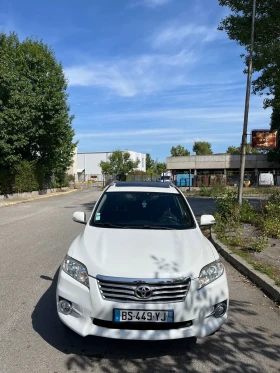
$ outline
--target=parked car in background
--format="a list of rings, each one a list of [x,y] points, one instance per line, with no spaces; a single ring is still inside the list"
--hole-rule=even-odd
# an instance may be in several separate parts
[[[225,269],[214,246],[201,232],[200,227],[213,225],[216,219],[211,215],[201,215],[199,225],[185,197],[177,187],[170,183],[148,182],[114,182],[106,188],[95,206],[88,221],[84,212],[74,212],[73,221],[85,224],[85,230],[72,243],[62,263],[58,278],[56,300],[58,316],[64,324],[82,336],[92,335],[120,339],[151,340],[161,340],[191,337],[203,337],[215,333],[227,319],[229,296]]]
[[[161,174],[160,182],[172,182],[172,180],[173,180],[171,171],[168,171]]]
[[[259,185],[262,186],[273,186],[274,184],[274,179],[273,174],[269,173],[260,173],[259,178]]]

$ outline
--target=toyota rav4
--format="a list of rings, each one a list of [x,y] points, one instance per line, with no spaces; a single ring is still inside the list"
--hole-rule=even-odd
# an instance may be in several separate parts
[[[228,286],[224,267],[215,248],[200,230],[200,226],[209,226],[215,222],[213,215],[202,215],[198,223],[185,197],[178,188],[169,183],[149,182],[138,183],[114,182],[106,188],[95,205],[88,222],[83,212],[74,212],[73,220],[86,225],[83,233],[76,238],[70,247],[61,266],[57,287],[57,309],[59,317],[67,326],[82,336],[91,335],[123,339],[154,340],[172,339],[190,337],[202,337],[212,334],[220,328],[227,318],[228,304]]]

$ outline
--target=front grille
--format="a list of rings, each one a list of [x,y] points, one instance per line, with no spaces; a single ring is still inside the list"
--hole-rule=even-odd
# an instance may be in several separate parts
[[[157,303],[181,302],[185,300],[190,286],[191,280],[190,278],[164,279],[137,279],[117,278],[98,275],[97,280],[98,286],[103,299],[111,301],[126,302]],[[142,285],[146,290],[142,294],[141,289]]]
[[[114,329],[136,330],[167,330],[185,328],[192,326],[192,321],[188,321],[162,324],[164,323],[154,323],[132,322],[128,323],[126,322],[122,322],[116,323],[111,321],[107,321],[94,318],[92,321],[94,325],[107,328]]]

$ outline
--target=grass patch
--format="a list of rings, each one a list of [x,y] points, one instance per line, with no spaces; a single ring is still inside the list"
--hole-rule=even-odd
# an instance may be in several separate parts
[[[252,257],[248,251],[235,249],[233,247],[232,251],[244,259],[250,264],[252,265],[254,269],[259,271],[260,272],[265,274],[270,278],[275,281],[275,285],[280,286],[280,278],[279,269],[275,266],[263,263],[252,258]]]
[[[251,187],[247,188],[243,188],[243,194],[248,196],[249,195],[266,195],[268,196],[278,191],[278,188],[274,187]]]
[[[231,248],[233,252],[240,256],[253,266],[253,268],[265,274],[273,280],[280,287],[280,269],[279,265],[274,265],[274,262],[267,262],[263,256],[257,255],[264,250],[269,251],[269,239],[280,239],[280,194],[278,189],[276,193],[274,188],[263,188],[270,193],[273,189],[274,193],[268,195],[266,203],[257,208],[252,206],[245,198],[240,209],[237,203],[237,196],[235,192],[231,191],[216,199],[217,212],[215,214],[216,222],[215,231],[218,238],[227,246]],[[280,245],[280,241],[277,241],[278,248]]]
[[[213,186],[205,187],[206,186],[197,187],[195,187],[199,189],[188,191],[190,190],[183,191],[184,195],[195,196],[210,197],[214,198],[215,197],[224,195],[227,192],[233,192],[237,193],[238,187],[219,185],[221,184],[214,184]],[[245,188],[244,186],[243,191],[243,195],[248,197],[251,196],[270,196],[271,194],[279,192],[279,188],[275,187],[253,187]]]
[[[252,265],[254,269],[260,272],[265,274],[274,281],[277,286],[280,286],[280,271],[278,267],[264,263],[259,260],[253,259],[251,252],[253,251],[257,252],[261,252],[263,249],[267,239],[264,235],[261,236],[255,240],[248,238],[244,238],[236,231],[237,235],[225,233],[220,231],[215,231],[216,234],[219,240],[227,246],[231,248],[232,252],[238,255]]]

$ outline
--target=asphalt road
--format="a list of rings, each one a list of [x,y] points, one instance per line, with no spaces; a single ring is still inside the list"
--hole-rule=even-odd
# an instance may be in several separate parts
[[[118,373],[129,372],[183,372],[263,373],[280,372],[280,311],[275,304],[227,263],[225,263],[230,287],[230,312],[228,321],[217,334],[200,340],[179,340],[155,342],[121,341],[90,337],[82,338],[61,325],[56,314],[55,293],[58,269],[71,241],[83,230],[83,225],[72,222],[71,217],[73,212],[77,210],[90,211],[99,194],[90,190],[85,190],[58,197],[51,198],[0,208],[0,248],[1,252],[0,269],[1,284],[0,291],[0,372],[6,373],[29,372],[55,373],[72,372]],[[190,198],[189,200],[197,215],[204,213],[212,213],[215,207],[213,201],[209,199]]]

